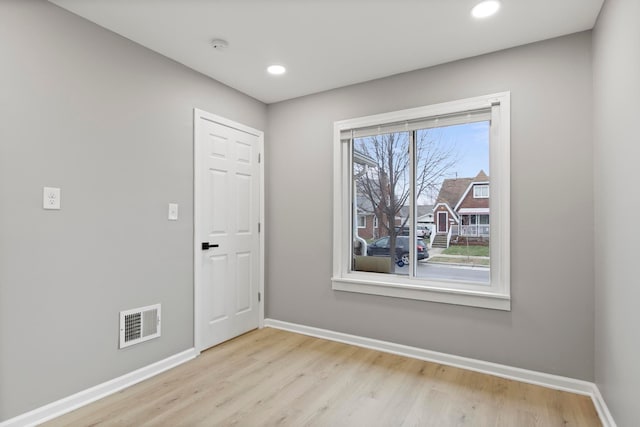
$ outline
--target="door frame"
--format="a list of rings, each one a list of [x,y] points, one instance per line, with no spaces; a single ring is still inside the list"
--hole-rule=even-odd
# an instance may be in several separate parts
[[[264,168],[264,132],[194,107],[193,125],[193,133],[194,199],[193,209],[194,221],[193,236],[194,294],[194,314],[193,318],[194,324],[194,348],[197,354],[204,350],[202,346],[200,320],[203,315],[198,298],[202,293],[203,289],[202,278],[202,272],[199,255],[202,250],[199,238],[203,222],[200,209],[203,203],[202,186],[198,179],[203,171],[203,164],[198,155],[201,148],[201,133],[199,125],[199,120],[203,119],[244,132],[251,134],[258,137],[259,175],[259,221],[260,225],[259,238],[259,254],[258,259],[259,265],[258,290],[261,296],[258,305],[258,328],[264,328],[264,302],[265,298],[264,287],[265,210],[264,195],[265,191]]]

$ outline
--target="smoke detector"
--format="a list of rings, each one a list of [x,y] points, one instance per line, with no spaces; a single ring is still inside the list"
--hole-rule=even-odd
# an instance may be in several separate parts
[[[211,42],[212,47],[217,51],[221,51],[225,50],[228,46],[228,42],[226,40],[220,39],[213,39]]]

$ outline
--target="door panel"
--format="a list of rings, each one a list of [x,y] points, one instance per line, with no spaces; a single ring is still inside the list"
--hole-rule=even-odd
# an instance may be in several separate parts
[[[237,174],[236,179],[236,190],[237,202],[236,211],[237,215],[236,230],[239,233],[250,233],[251,229],[251,223],[250,219],[251,215],[251,201],[252,197],[251,190],[251,181],[252,177],[247,175]]]
[[[210,194],[207,203],[208,207],[207,212],[210,216],[210,222],[209,235],[224,234],[227,226],[227,206],[224,204],[220,204],[214,208],[212,200],[223,200],[227,197],[226,190],[228,187],[227,173],[224,171],[209,169],[210,185],[209,184]]]
[[[226,289],[224,285],[227,279],[227,267],[228,263],[227,256],[210,256],[207,260],[210,265],[209,269],[209,279],[205,283],[205,300],[207,303],[207,321],[211,323],[229,318],[228,317],[225,305],[225,299]]]
[[[447,232],[448,230],[448,226],[447,222],[448,220],[448,216],[446,212],[438,212],[438,232]]]
[[[251,265],[252,261],[250,253],[239,253],[237,257],[237,290],[236,313],[241,313],[252,309],[251,286]]]
[[[202,221],[196,224],[196,260],[197,289],[195,298],[197,309],[196,327],[200,351],[258,327],[259,321],[258,289],[260,265],[258,224],[260,216],[260,170],[258,162],[260,136],[200,117],[196,117],[196,144],[197,182],[196,217]],[[205,250],[199,249],[201,241],[218,246]]]

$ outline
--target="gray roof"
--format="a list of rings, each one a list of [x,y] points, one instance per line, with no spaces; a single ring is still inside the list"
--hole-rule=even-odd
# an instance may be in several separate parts
[[[489,178],[483,170],[480,170],[477,176],[472,178],[465,178],[445,179],[442,184],[440,191],[437,198],[436,203],[447,203],[452,208],[459,202],[461,197],[472,182],[484,182],[489,181]]]
[[[364,213],[368,213],[373,214],[374,210],[373,206],[371,202],[368,198],[361,195],[358,195],[357,199],[358,211],[359,212]]]
[[[368,198],[362,196],[357,198],[358,210],[359,213],[370,214],[374,214],[374,210],[373,206]],[[417,205],[417,216],[421,217],[428,214],[433,212],[434,205]],[[400,211],[398,216],[402,218],[407,218],[409,211],[409,206],[403,206]]]
[[[434,205],[418,205],[417,208],[417,217],[421,217],[428,214],[433,212]],[[403,206],[400,211],[400,216],[405,219],[408,215],[409,211],[409,206]]]

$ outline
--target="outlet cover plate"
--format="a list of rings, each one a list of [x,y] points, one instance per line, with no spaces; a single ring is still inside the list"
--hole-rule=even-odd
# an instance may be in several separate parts
[[[44,187],[43,192],[43,208],[50,210],[59,210],[61,205],[60,204],[60,198],[61,192],[60,188],[50,187]]]

